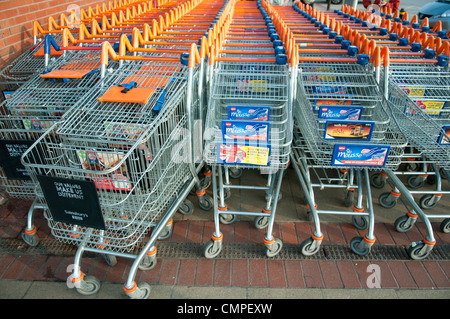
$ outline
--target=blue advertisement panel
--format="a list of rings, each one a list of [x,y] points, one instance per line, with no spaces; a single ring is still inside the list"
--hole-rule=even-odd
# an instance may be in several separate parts
[[[347,144],[335,144],[333,152],[332,163],[333,166],[353,166],[376,167],[384,167],[386,163],[389,153],[390,149],[390,145],[369,145]]]

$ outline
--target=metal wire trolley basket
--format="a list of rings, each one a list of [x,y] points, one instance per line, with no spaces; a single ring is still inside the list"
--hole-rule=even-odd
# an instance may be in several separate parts
[[[450,214],[434,214],[423,211],[434,208],[442,197],[450,192],[442,189],[442,182],[445,178],[449,169],[450,157],[448,125],[449,121],[445,95],[448,94],[448,56],[444,65],[439,65],[446,56],[441,54],[439,59],[432,59],[411,61],[408,74],[403,71],[406,66],[397,64],[395,58],[389,61],[394,64],[388,63],[383,74],[383,88],[388,97],[395,120],[408,140],[409,146],[415,151],[411,159],[406,159],[405,171],[383,172],[373,176],[372,184],[382,188],[386,182],[393,182],[392,191],[380,194],[379,203],[386,208],[393,208],[402,195],[408,200],[405,204],[408,208],[407,214],[398,218],[395,222],[396,229],[401,232],[409,231],[420,216],[426,226],[426,235],[422,241],[412,244],[408,251],[411,258],[416,259],[423,259],[427,257],[436,243],[430,219],[443,219],[440,227],[443,232],[447,232],[450,224]],[[423,185],[426,179],[434,176],[435,190],[419,190]],[[397,175],[409,175],[405,185],[400,180]],[[413,195],[422,194],[417,205]],[[420,76],[423,80],[419,80]]]
[[[291,157],[291,163],[297,174],[306,199],[308,216],[314,220],[315,227],[314,234],[301,243],[301,252],[305,255],[312,255],[319,251],[322,240],[324,236],[321,230],[319,214],[350,215],[356,228],[369,230],[365,237],[354,237],[350,243],[352,251],[359,255],[367,255],[375,241],[374,230],[374,215],[369,180],[369,171],[379,170],[385,167],[396,169],[400,163],[407,142],[397,126],[392,122],[389,108],[376,80],[370,56],[361,51],[356,45],[334,30],[330,32],[329,24],[315,12],[313,16],[295,6],[291,10],[272,8],[279,24],[293,26],[286,31],[286,37],[291,38],[295,41],[299,58],[297,82],[293,111],[294,121],[294,136]],[[315,188],[343,189],[345,193],[344,205],[353,210],[332,210],[318,209],[314,192]],[[363,199],[365,195],[368,208],[364,207]]]
[[[206,142],[204,155],[207,163],[212,166],[215,228],[212,238],[204,247],[204,256],[212,259],[221,253],[223,236],[220,230],[220,223],[232,223],[238,215],[249,215],[254,217],[254,225],[259,229],[267,228],[264,240],[267,257],[275,256],[282,248],[281,240],[273,236],[272,230],[284,169],[288,166],[292,137],[292,113],[293,75],[291,65],[287,64],[289,50],[284,47],[271,20],[260,1],[230,1],[230,10],[220,33],[224,36],[211,48],[210,71],[210,94],[205,129]],[[253,212],[233,210],[227,207],[224,200],[230,197],[233,189],[250,189],[266,191],[266,203],[261,212]],[[268,176],[267,186],[231,185],[229,177],[238,178],[244,169],[259,169]]]
[[[83,41],[79,41],[77,46],[70,47],[66,46],[67,50],[62,50],[53,37],[47,35],[42,48],[46,57],[40,60],[44,71],[35,75],[28,81],[17,89],[11,97],[2,104],[0,138],[4,148],[6,144],[18,150],[20,144],[23,151],[36,140],[42,134],[54,124],[61,120],[64,115],[90,90],[97,85],[100,79],[100,56],[101,42],[91,43],[89,47],[81,47]],[[26,243],[33,246],[37,245],[37,230],[33,221],[33,215],[36,208],[42,208],[42,204],[35,196],[35,185],[17,159],[20,157],[17,152],[16,156],[10,156],[9,152],[4,152],[2,167],[9,166],[6,170],[1,170],[1,182],[10,196],[27,199],[35,199],[29,211],[26,227],[21,236]],[[52,51],[64,53],[54,63],[47,63]],[[73,38],[69,29],[64,29],[62,41],[67,42],[69,37]],[[118,38],[112,38],[114,42]],[[111,68],[115,67],[111,63]]]
[[[22,161],[38,188],[38,196],[42,197],[48,208],[44,212],[53,235],[59,240],[80,246],[77,256],[88,250],[104,254],[111,264],[115,256],[129,257],[150,230],[161,225],[156,232],[151,232],[154,239],[171,231],[170,218],[182,202],[194,184],[189,148],[189,140],[183,138],[190,128],[189,124],[198,112],[198,96],[194,85],[198,80],[198,67],[190,68],[177,62],[158,61],[157,57],[152,61],[132,61],[123,64],[121,69],[105,78],[104,84],[79,101],[79,109],[73,111],[65,120],[52,126],[23,156]],[[154,267],[156,250],[153,244],[145,252],[151,251],[139,266],[143,269]],[[76,279],[83,278],[79,269],[72,276]],[[83,293],[86,288],[83,283],[78,290]],[[131,83],[137,83],[136,87],[127,87]],[[86,277],[88,287],[93,283]]]

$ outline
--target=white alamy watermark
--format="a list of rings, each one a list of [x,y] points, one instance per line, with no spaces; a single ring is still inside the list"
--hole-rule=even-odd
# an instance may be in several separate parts
[[[69,14],[68,21],[68,27],[71,28],[78,28],[80,27],[81,15],[81,10],[79,5],[73,4],[71,4],[67,6],[66,12],[70,13]]]
[[[372,5],[369,5],[366,11],[370,13],[371,13],[368,19],[369,23],[370,21],[372,25],[376,25],[377,29],[378,28],[381,26],[382,20],[380,6],[379,6],[375,4],[370,4]]]
[[[366,280],[367,289],[368,288],[381,288],[381,270],[379,265],[375,264],[371,264],[367,266],[366,271],[366,272],[370,274]]]
[[[75,283],[72,279],[72,275],[74,271],[75,267],[75,264],[71,264],[67,266],[66,271],[66,272],[72,274],[70,275],[69,275],[66,281],[68,288],[80,288],[80,281],[75,281]],[[78,273],[81,273],[80,270],[79,266],[77,266],[78,270]]]

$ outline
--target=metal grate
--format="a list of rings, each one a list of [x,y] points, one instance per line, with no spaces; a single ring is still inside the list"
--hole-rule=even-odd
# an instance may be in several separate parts
[[[299,249],[299,245],[285,243],[280,253],[271,259],[276,260],[411,260],[407,252],[409,246],[379,245],[374,245],[367,256],[359,256],[353,253],[349,246],[341,245],[322,245],[321,249],[313,256],[306,256],[302,255]],[[17,239],[0,239],[0,254],[33,254],[67,256],[74,256],[76,251],[77,247],[69,244],[62,243],[53,239],[41,239],[37,247],[30,247],[21,240]],[[203,243],[196,243],[184,242],[180,243],[166,242],[157,242],[158,258],[168,259],[172,258],[181,259],[203,259]],[[262,244],[252,243],[224,243],[222,251],[216,259],[268,259],[265,255],[265,248]],[[436,245],[426,260],[435,261],[450,259],[450,245]],[[144,244],[137,248],[137,252],[142,249]]]

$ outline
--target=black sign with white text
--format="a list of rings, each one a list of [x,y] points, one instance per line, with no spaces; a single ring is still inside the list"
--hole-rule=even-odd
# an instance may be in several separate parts
[[[52,216],[55,221],[98,229],[105,230],[105,225],[99,201],[95,184],[93,181],[77,180],[48,176],[39,175],[37,176]]]

